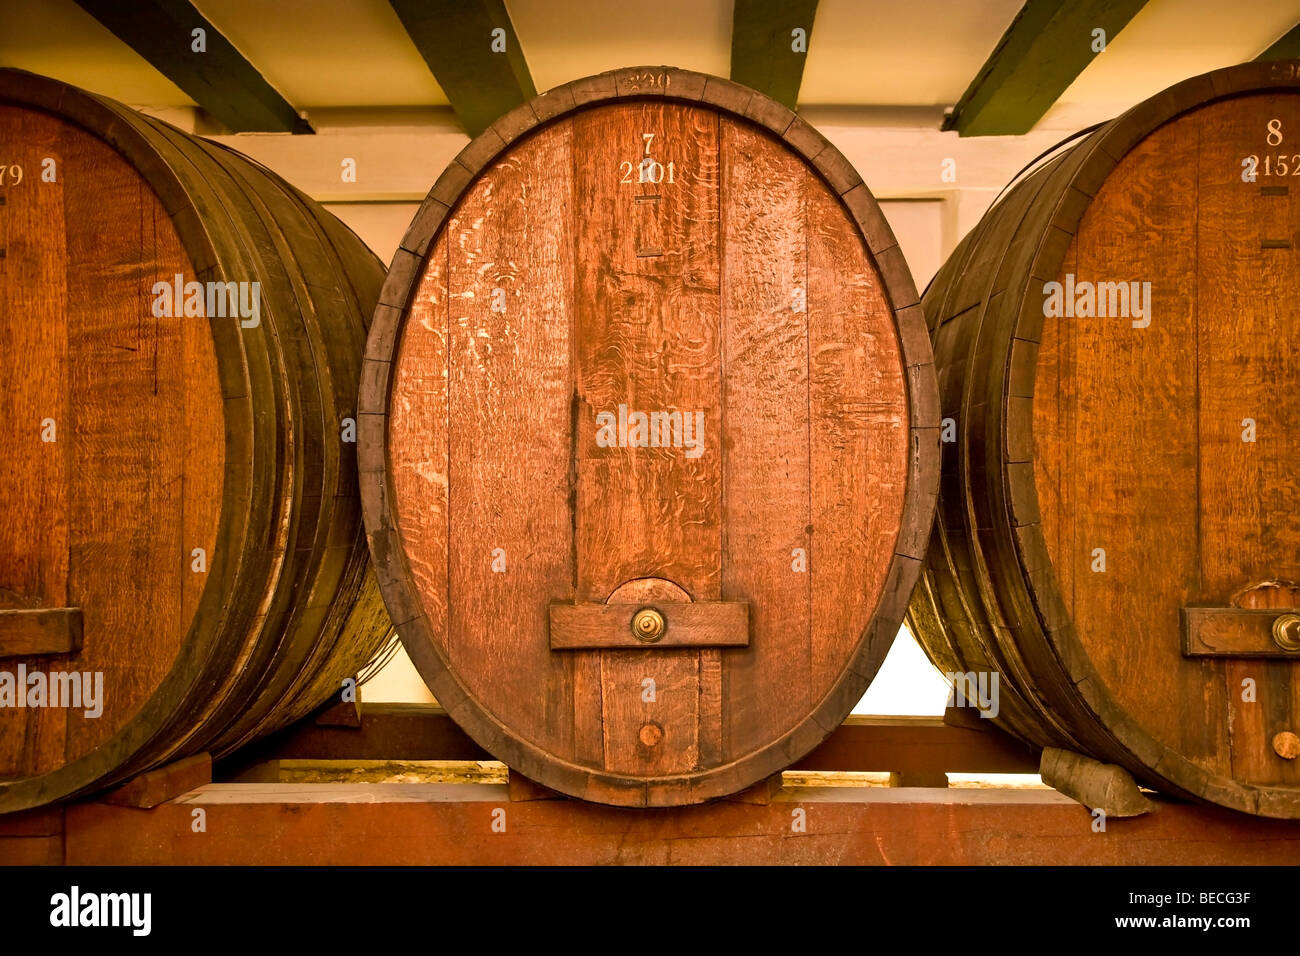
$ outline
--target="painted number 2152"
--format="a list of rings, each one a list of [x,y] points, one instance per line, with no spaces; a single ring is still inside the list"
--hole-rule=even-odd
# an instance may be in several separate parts
[[[673,161],[664,164],[650,157],[651,146],[656,134],[652,133],[642,133],[644,146],[643,155],[638,164],[627,161],[620,162],[620,184],[645,183],[658,184],[665,182],[671,184],[675,183],[675,165]]]
[[[1242,182],[1255,182],[1259,176],[1300,176],[1300,154],[1275,154],[1264,155],[1262,159],[1257,154],[1252,154],[1242,159]],[[1280,119],[1275,118],[1269,120],[1266,126],[1265,140],[1268,146],[1275,147],[1282,144],[1284,140]]]

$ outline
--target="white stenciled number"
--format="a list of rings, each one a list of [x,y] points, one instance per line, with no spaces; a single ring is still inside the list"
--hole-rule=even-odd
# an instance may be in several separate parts
[[[658,73],[641,73],[631,75],[627,81],[631,89],[636,89],[644,87],[657,87],[661,88],[666,86],[667,80],[666,74]]]
[[[657,184],[664,182],[671,184],[675,183],[675,169],[674,162],[670,161],[665,165],[646,156],[641,162],[638,175],[638,182]]]
[[[643,133],[643,155],[639,163],[635,166],[636,172],[635,183],[661,184],[665,182],[671,184],[675,184],[675,164],[672,160],[665,164],[651,157],[650,153],[653,141],[657,134],[653,133]],[[624,161],[619,164],[621,184],[630,184],[634,182],[632,176],[634,164],[628,161]]]
[[[1267,125],[1267,143],[1271,146],[1277,146],[1283,142],[1283,135],[1282,133],[1280,119],[1275,118],[1270,120]]]
[[[17,185],[21,183],[23,176],[23,170],[21,166],[15,164],[11,165],[0,164],[0,186],[9,185]]]
[[[647,182],[655,184],[661,183],[664,178],[664,166],[660,163],[648,157],[644,157],[640,164],[638,182],[644,183]]]

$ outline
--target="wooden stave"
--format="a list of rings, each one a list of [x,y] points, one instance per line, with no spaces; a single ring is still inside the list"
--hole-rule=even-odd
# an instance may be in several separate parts
[[[987,362],[967,365],[988,375],[971,391],[985,402],[982,425],[996,453],[987,457],[998,465],[972,477],[965,459],[945,458],[945,479],[956,470],[968,506],[978,505],[987,519],[995,543],[982,547],[966,527],[951,525],[943,516],[963,507],[961,502],[942,501],[923,585],[915,593],[907,619],[925,649],[935,661],[951,659],[953,639],[933,598],[936,587],[953,587],[952,571],[934,556],[953,544],[945,539],[950,529],[968,547],[988,554],[997,566],[984,584],[1000,606],[1020,610],[1023,624],[1002,641],[1033,652],[1036,679],[1046,685],[1028,689],[1036,702],[1028,723],[995,722],[1038,746],[1064,746],[1124,767],[1145,785],[1181,798],[1213,803],[1258,816],[1300,819],[1300,792],[1294,787],[1244,784],[1214,775],[1154,739],[1108,695],[1076,635],[1047,556],[1046,541],[1037,522],[1038,500],[1033,481],[1012,481],[1007,467],[1015,463],[1009,447],[1016,442],[1032,448],[1031,422],[1017,429],[1007,409],[1007,397],[1033,387],[1013,379],[1017,365],[1033,370],[1042,323],[1041,304],[1029,296],[1029,283],[1056,280],[1075,230],[1093,196],[1123,157],[1155,129],[1189,111],[1239,94],[1300,89],[1300,62],[1279,61],[1230,67],[1188,79],[1147,100],[1083,138],[1062,155],[1069,161],[1069,175],[1058,175],[1047,195],[1050,216],[1022,256],[1027,267],[1021,284],[1007,287],[997,334],[987,345]],[[926,295],[926,310],[932,334],[945,322],[958,321],[946,299]],[[932,289],[947,286],[954,271],[964,268],[963,243],[936,277]],[[959,410],[963,440],[972,405],[963,403]],[[961,670],[997,669],[986,656]],[[1064,715],[1054,728],[1044,719],[1052,710]],[[1028,178],[1012,187],[1007,197],[1026,188]]]
[[[305,416],[289,408],[294,377],[275,367],[266,344],[299,317],[293,299],[263,298],[262,329],[248,330],[211,322],[225,408],[227,465],[216,547],[194,621],[171,670],[136,716],[92,754],[39,776],[0,783],[0,812],[21,809],[102,787],[173,758],[207,748],[222,754],[233,747],[235,728],[208,720],[213,713],[247,710],[240,698],[213,700],[212,691],[239,646],[273,646],[253,619],[254,604],[228,598],[267,578],[268,562],[253,544],[270,533],[274,516],[268,484],[281,446],[293,439],[289,423]],[[41,77],[16,71],[0,71],[0,98],[19,106],[50,112],[110,143],[145,179],[162,200],[201,281],[218,275],[255,276],[270,290],[252,246],[230,230],[216,228],[224,204],[208,182],[212,169],[178,160],[180,145],[201,142],[114,102]],[[327,653],[315,655],[317,672],[311,680],[297,680],[294,659],[268,655],[268,671],[285,671],[307,692],[262,702],[257,723],[246,730],[245,739],[271,731],[311,710],[370,659],[391,632],[370,576],[359,511],[342,507],[355,483],[355,458],[345,450],[341,461],[321,470],[337,476],[331,520],[315,522],[322,541],[334,538],[348,553],[320,583],[335,599],[326,609],[335,622],[318,643]],[[319,228],[322,244],[349,249],[346,269],[359,277],[339,301],[353,303],[344,313],[352,339],[316,332],[330,362],[312,386],[319,390],[335,366],[340,370],[332,389],[339,408],[351,396],[360,364],[360,343],[369,319],[364,290],[377,289],[383,265],[337,220]],[[271,190],[277,190],[315,220],[333,219],[267,170],[224,150]],[[337,442],[338,420],[328,422],[322,410],[317,416],[317,443]],[[290,485],[288,518],[299,517],[301,489]],[[273,414],[260,413],[254,401],[260,395],[272,401]],[[292,589],[280,586],[280,604],[287,605]],[[206,708],[207,717],[195,718],[195,710]],[[291,475],[281,469],[280,483]]]
[[[937,496],[934,487],[938,472],[938,402],[933,360],[915,287],[891,230],[865,184],[840,153],[793,112],[760,94],[721,78],[668,67],[638,67],[615,70],[560,86],[505,114],[463,150],[435,182],[394,255],[368,338],[358,405],[358,455],[363,514],[377,577],[389,614],[415,667],[448,714],[481,746],[518,771],[572,797],[623,806],[682,805],[729,795],[799,759],[836,727],[870,684],[901,624],[910,592],[918,577]],[[905,501],[898,539],[880,601],[855,655],[837,683],[798,727],[746,757],[707,771],[648,778],[607,772],[559,759],[516,737],[467,693],[432,638],[432,629],[411,583],[412,576],[389,505],[393,497],[385,441],[393,356],[408,304],[418,284],[424,257],[458,199],[495,157],[539,126],[591,105],[628,99],[674,101],[711,108],[764,127],[810,164],[840,199],[876,266],[894,315],[904,369],[912,436]],[[645,77],[654,73],[664,77],[662,92],[646,87]]]

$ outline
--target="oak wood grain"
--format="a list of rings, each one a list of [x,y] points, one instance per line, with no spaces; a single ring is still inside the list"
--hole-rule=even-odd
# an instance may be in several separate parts
[[[308,713],[368,661],[389,634],[363,538],[352,449],[341,433],[342,419],[353,413],[366,328],[379,288],[380,265],[355,236],[273,174],[238,155],[113,102],[32,74],[0,69],[0,148],[27,171],[22,183],[4,190],[0,221],[6,255],[0,262],[0,341],[5,347],[0,406],[17,465],[0,484],[6,519],[0,535],[0,610],[79,608],[83,634],[78,652],[4,661],[48,674],[72,671],[101,691],[94,703],[0,710],[0,812],[22,809],[120,782],[162,764],[206,750],[219,755]],[[231,282],[260,288],[258,315],[209,314],[206,290],[197,309],[163,309],[157,283],[170,288],[179,274],[181,283]]]
[[[387,601],[403,611],[398,627],[426,683],[476,742],[526,776],[567,795],[623,805],[677,805],[741,790],[815,747],[856,701],[897,629],[876,611],[914,581],[918,562],[895,553],[904,527],[912,550],[929,522],[935,462],[914,450],[934,384],[924,338],[912,325],[905,340],[895,304],[916,301],[898,261],[877,262],[896,247],[861,180],[820,136],[750,90],[682,71],[648,68],[603,75],[549,91],[520,114],[469,145],[439,181],[402,243],[424,259],[416,265],[399,254],[368,349],[361,404],[382,423],[382,437],[359,448],[367,521]],[[741,647],[671,647],[683,616],[747,604],[749,641]],[[609,616],[620,634],[645,600],[670,618],[663,644],[606,647]],[[450,306],[445,345],[426,309],[445,285]],[[605,622],[577,648],[564,646],[570,617]],[[506,291],[506,312],[490,314],[490,276]],[[509,554],[507,571],[491,571],[493,546]],[[847,205],[826,177],[859,190]],[[818,565],[813,535],[825,542]]]
[[[575,154],[575,248],[595,252],[575,256],[575,332],[577,601],[601,601],[627,580],[651,575],[674,582],[699,602],[721,599],[721,373],[718,324],[720,270],[718,244],[718,119],[715,113],[673,104],[626,104],[575,116],[572,136],[586,148]],[[661,775],[697,769],[699,754],[699,652],[604,651],[601,661],[605,768],[618,772]],[[699,457],[688,457],[685,447],[604,447],[598,443],[597,413],[616,412],[621,404],[632,410],[674,412],[701,424]],[[653,181],[655,164],[673,163],[673,183]],[[643,681],[655,681],[654,702],[646,702]],[[621,173],[623,162],[636,168],[629,177]]]
[[[723,210],[722,241],[727,280],[722,289],[723,352],[726,426],[734,438],[725,449],[724,526],[726,541],[724,584],[728,596],[752,603],[753,653],[727,655],[726,755],[736,757],[796,724],[812,704],[811,632],[812,550],[808,328],[808,195],[819,187],[797,155],[771,146],[764,132],[728,118],[721,125]],[[777,682],[785,686],[780,695],[769,692]]]
[[[946,667],[1001,676],[1002,725],[1037,745],[1074,750],[1123,767],[1148,786],[1266,816],[1300,816],[1300,777],[1272,742],[1294,729],[1300,665],[1283,657],[1262,625],[1270,608],[1290,604],[1284,583],[1300,577],[1293,390],[1277,387],[1296,375],[1294,250],[1274,241],[1300,227],[1294,192],[1277,174],[1282,143],[1267,144],[1271,120],[1288,132],[1300,122],[1300,82],[1293,66],[1252,64],[1189,80],[1145,102],[1026,175],[993,207],[936,277],[923,303],[934,340],[944,412],[956,422],[959,440],[944,455],[939,524],[910,616],[926,649]],[[1151,282],[1150,315],[1045,314],[1046,282]],[[1255,154],[1261,163],[1257,182],[1242,180],[1241,157]]]
[[[67,307],[63,190],[35,188],[41,156],[60,151],[61,124],[14,106],[0,105],[0,148],[25,170],[25,184],[4,187],[5,206],[0,207],[0,244],[7,252],[0,264],[0,304],[4,315],[25,319],[0,323],[0,432],[7,459],[2,484],[8,518],[0,523],[0,607],[13,609],[67,606],[69,476],[72,421],[69,414],[66,311]],[[7,709],[0,711],[0,778],[32,772],[40,763],[58,759],[66,730],[66,713],[55,709]],[[19,662],[36,669],[66,658],[55,658],[6,662],[15,674]],[[54,420],[56,438],[62,430],[63,443],[42,441],[47,419]],[[40,750],[53,751],[42,758]]]

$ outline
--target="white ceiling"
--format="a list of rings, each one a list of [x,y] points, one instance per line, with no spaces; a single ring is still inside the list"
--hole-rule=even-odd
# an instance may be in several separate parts
[[[193,106],[192,100],[146,61],[70,0],[1,0],[0,5],[0,65],[22,69],[51,76],[80,87],[111,96],[134,106]]]
[[[957,102],[1023,4],[1021,0],[819,0],[800,96],[800,105],[865,105],[950,106]]]
[[[588,75],[627,66],[666,65],[725,76],[729,73],[732,11],[732,0],[506,0],[506,5],[539,92]]]
[[[800,107],[940,107],[955,104],[1014,17],[1023,0],[819,0],[800,97]],[[386,0],[194,0],[197,6],[292,104],[300,109],[442,106],[448,102]],[[1083,72],[1039,124],[1038,129],[1074,129],[1110,117],[1174,82],[1207,70],[1253,58],[1300,20],[1300,0],[1152,0]],[[619,66],[667,64],[722,75],[729,73],[732,0],[654,0],[652,4],[607,0],[505,0],[538,90]],[[0,64],[47,74],[137,106],[157,108],[193,106],[191,99],[70,0],[0,0]],[[920,113],[910,123],[933,125],[933,113]]]
[[[193,0],[195,5],[289,102],[301,109],[333,107],[446,105],[448,101],[387,0]]]
[[[1186,78],[1253,59],[1300,21],[1300,0],[1151,0],[1107,46],[1106,51],[1094,59],[1066,90],[1038,126],[1042,128],[1080,128],[1112,118],[1137,103]]]

